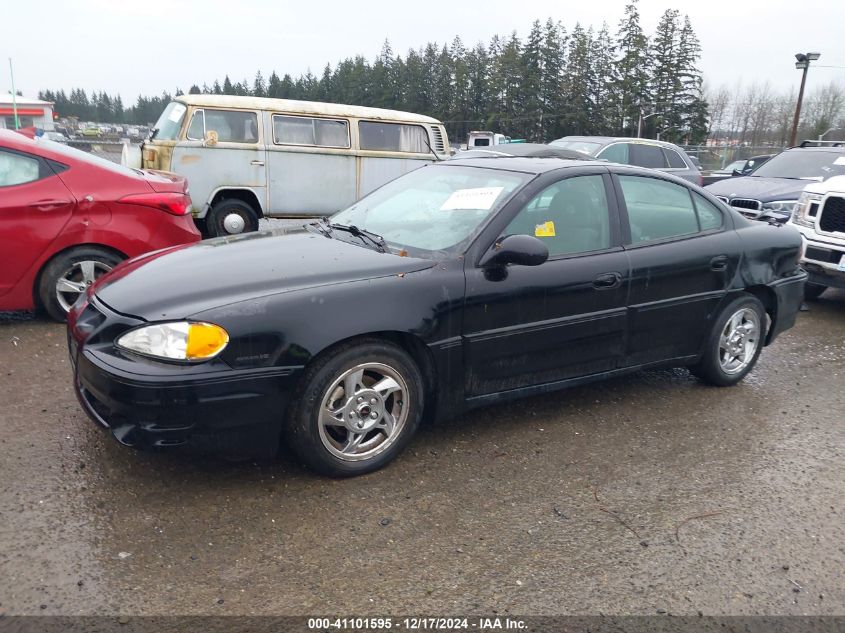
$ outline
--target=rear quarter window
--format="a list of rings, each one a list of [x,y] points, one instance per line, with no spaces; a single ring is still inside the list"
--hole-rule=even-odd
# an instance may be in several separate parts
[[[688,169],[689,167],[677,151],[670,148],[663,148],[664,153],[669,167],[675,169]]]
[[[359,125],[360,149],[365,150],[389,151],[413,153],[429,153],[428,135],[426,130],[421,125],[373,122],[360,120]]]

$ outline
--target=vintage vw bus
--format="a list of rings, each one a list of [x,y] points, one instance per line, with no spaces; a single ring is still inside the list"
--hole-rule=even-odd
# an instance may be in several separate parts
[[[437,119],[405,112],[339,104],[225,95],[181,95],[168,104],[146,140],[139,146],[125,145],[122,162],[130,167],[170,171],[185,176],[189,183],[193,217],[206,233],[213,236],[256,230],[260,217],[302,217],[327,215],[346,207],[379,186],[427,163],[449,157],[448,139],[443,125]]]

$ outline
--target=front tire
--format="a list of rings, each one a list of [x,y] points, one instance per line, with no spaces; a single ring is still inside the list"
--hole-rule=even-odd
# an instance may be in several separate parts
[[[827,286],[822,285],[809,282],[805,284],[804,292],[804,296],[806,300],[815,300],[823,293],[827,290]]]
[[[41,274],[38,290],[38,294],[43,308],[52,319],[61,322],[65,321],[67,313],[75,301],[91,284],[120,263],[122,259],[119,255],[101,248],[93,247],[77,247],[62,253],[49,262]]]
[[[214,205],[207,215],[206,220],[206,229],[209,236],[213,237],[235,235],[258,230],[258,215],[251,205],[239,199],[224,199]]]
[[[755,296],[743,294],[732,301],[719,313],[708,336],[704,353],[700,361],[690,368],[691,372],[706,383],[717,386],[732,386],[742,380],[754,367],[762,350],[766,332],[766,313],[762,304]]]
[[[364,339],[343,346],[326,354],[307,369],[300,384],[299,398],[291,404],[286,425],[286,439],[293,452],[310,468],[322,474],[335,477],[356,476],[379,469],[397,456],[406,446],[420,424],[424,405],[423,381],[417,364],[404,350],[388,342],[375,339]]]

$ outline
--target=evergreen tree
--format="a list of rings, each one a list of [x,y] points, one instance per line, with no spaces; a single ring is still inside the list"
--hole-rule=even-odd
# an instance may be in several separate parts
[[[275,70],[271,74],[268,81],[267,92],[267,96],[274,98],[282,98],[281,89],[281,81]]]
[[[636,134],[638,120],[642,109],[650,108],[648,41],[640,25],[640,18],[636,0],[632,0],[625,8],[625,16],[620,22],[616,39],[618,56],[616,61],[617,77],[613,85],[614,92],[619,95],[618,110],[616,114],[617,126],[620,133]]]
[[[517,126],[517,134],[532,141],[542,141],[544,137],[542,118],[544,107],[542,100],[543,68],[543,33],[540,21],[535,19],[522,52],[522,116],[526,118]]]
[[[592,100],[591,87],[595,81],[590,55],[592,48],[592,30],[586,31],[577,22],[569,38],[567,61],[564,70],[563,84],[567,99],[565,118],[568,134],[588,134],[592,132],[594,113],[594,104]]]
[[[540,90],[541,105],[543,112],[542,136],[543,140],[552,140],[562,135],[564,122],[561,115],[565,102],[562,84],[567,36],[563,27],[549,18],[545,25],[543,43],[541,49],[541,56],[542,78]]]
[[[264,79],[260,70],[259,69],[256,73],[253,84],[252,95],[258,97],[267,97],[267,89],[265,84]]]
[[[654,111],[660,113],[649,121],[656,131],[661,132],[665,138],[676,138],[680,133],[681,119],[678,107],[678,99],[680,91],[679,64],[679,12],[675,9],[667,9],[662,15],[650,43],[650,57],[652,61],[652,73],[650,90]]]

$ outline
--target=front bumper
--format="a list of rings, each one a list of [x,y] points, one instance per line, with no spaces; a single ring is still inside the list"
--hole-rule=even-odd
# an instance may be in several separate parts
[[[801,233],[803,241],[803,255],[801,265],[809,275],[808,282],[829,287],[845,289],[845,269],[842,268],[841,263],[845,257],[845,240],[829,237],[821,237],[811,228],[796,224],[792,224]]]
[[[68,323],[68,342],[74,374],[74,387],[81,406],[92,420],[109,431],[122,444],[141,449],[178,449],[243,457],[270,457],[277,451],[286,406],[297,378],[297,368],[272,368],[233,370],[223,363],[186,366],[131,359],[103,343],[88,345],[87,340],[97,340],[98,333],[107,332],[106,338],[113,340],[113,331],[131,326],[126,317],[112,312],[92,298],[92,304],[81,310],[75,309]],[[93,319],[96,327],[86,333],[86,324]]]

